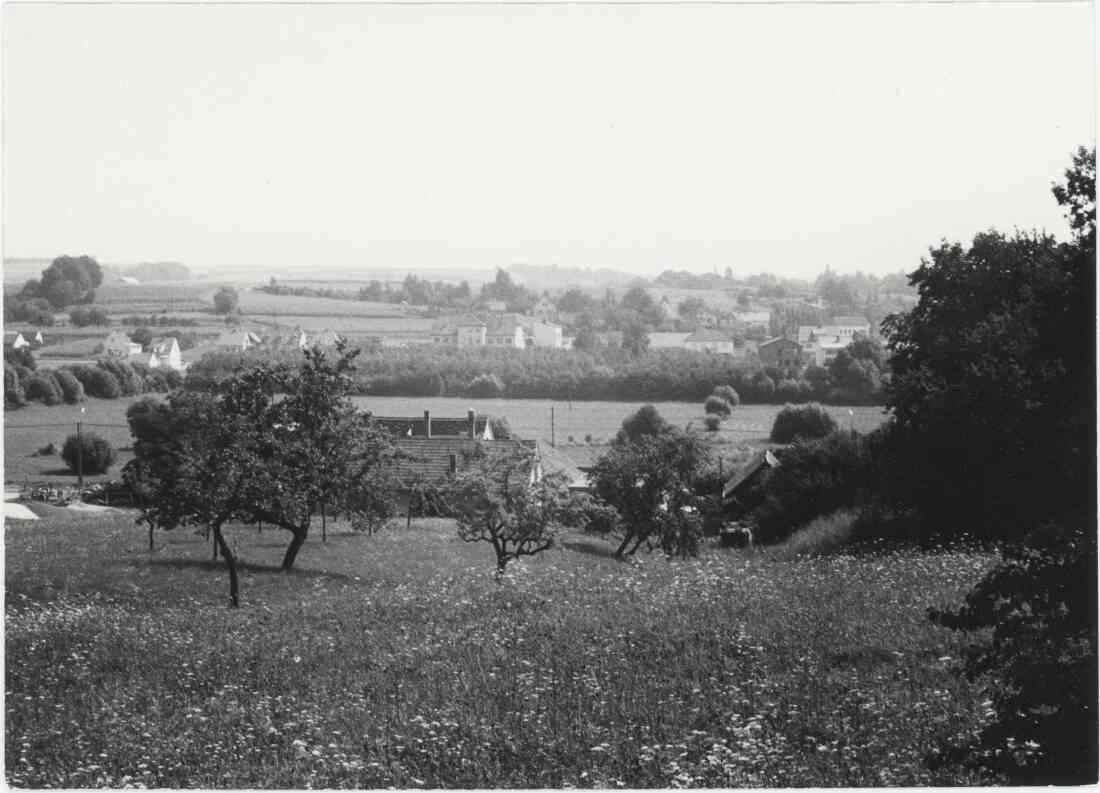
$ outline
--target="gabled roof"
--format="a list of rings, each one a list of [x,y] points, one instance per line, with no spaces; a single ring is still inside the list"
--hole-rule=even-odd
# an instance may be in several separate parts
[[[510,313],[490,318],[486,331],[488,336],[515,336],[516,332],[523,327],[522,323],[518,315],[513,313]]]
[[[432,332],[437,334],[453,332],[457,329],[463,327],[481,327],[486,326],[485,322],[473,314],[466,313],[464,314],[440,317],[432,326]]]
[[[394,462],[394,472],[403,487],[408,487],[418,481],[433,484],[442,484],[452,476],[451,461],[453,456],[455,464],[455,473],[461,473],[485,464],[496,469],[510,470],[525,478],[530,476],[537,462],[537,449],[533,441],[497,440],[492,441],[449,437],[442,438],[398,437],[393,441],[399,455]]]
[[[390,417],[372,416],[373,420],[396,437],[420,437],[426,437],[424,417]],[[430,416],[432,437],[468,437],[468,418],[437,417]],[[478,414],[475,418],[475,437],[484,438],[490,417]]]
[[[759,342],[758,349],[781,342],[785,342],[795,346],[801,346],[796,342],[784,337],[775,337],[765,341]]]
[[[779,466],[779,461],[770,450],[765,449],[755,454],[742,469],[725,483],[722,490],[723,501],[734,495],[736,491],[752,478],[765,466],[772,468]]]
[[[732,338],[729,334],[713,329],[702,328],[697,330],[685,339],[685,343],[698,342],[732,342]]]
[[[544,474],[561,473],[567,477],[569,489],[575,491],[590,491],[591,487],[587,474],[578,467],[573,460],[560,449],[544,443],[538,443],[538,450],[539,457]]]
[[[168,337],[160,339],[156,339],[151,343],[150,348],[151,352],[159,356],[165,356],[170,354],[174,344],[178,349],[178,340],[174,337]]]
[[[587,472],[594,466],[596,462],[610,450],[610,444],[590,444],[578,445],[561,445],[554,447],[558,453],[564,456],[575,466],[582,471]]]

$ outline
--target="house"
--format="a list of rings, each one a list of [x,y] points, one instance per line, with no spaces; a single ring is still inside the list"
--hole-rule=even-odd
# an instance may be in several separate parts
[[[839,352],[847,347],[850,342],[839,337],[828,337],[818,338],[804,346],[804,353],[809,363],[822,367],[828,366],[837,356]]]
[[[153,368],[161,368],[182,371],[183,365],[178,340],[174,337],[167,337],[162,339],[154,340],[150,347],[150,352],[154,360],[148,364]]]
[[[373,420],[388,431],[395,438],[407,437],[412,438],[438,438],[442,437],[465,438],[480,440],[494,440],[490,417],[483,415],[479,416],[471,409],[465,418],[433,417],[427,409],[421,417],[390,417],[372,416]]]
[[[780,336],[760,343],[757,348],[757,354],[762,364],[766,366],[799,366],[802,362],[802,345],[792,340]]]
[[[822,335],[835,336],[850,342],[857,335],[869,336],[871,332],[870,323],[864,317],[856,316],[839,316],[831,319],[826,325],[822,326]]]
[[[217,348],[241,351],[247,350],[261,343],[260,337],[254,332],[239,328],[224,330],[213,343],[213,346]]]
[[[134,355],[141,355],[142,347],[139,343],[132,342],[127,334],[119,329],[110,333],[101,344],[98,351],[109,358],[121,358],[127,360]]]
[[[525,346],[559,348],[563,347],[563,335],[561,326],[552,322],[545,322],[533,317],[521,317],[519,319],[523,327],[525,335]]]
[[[687,349],[700,352],[719,353],[732,355],[734,351],[734,339],[728,334],[721,331],[704,328],[696,330],[685,339],[684,345]]]
[[[522,349],[526,347],[526,335],[518,314],[504,314],[491,317],[487,324],[485,334],[485,344],[489,346],[518,348]]]
[[[45,343],[43,335],[40,330],[35,333],[33,344],[38,347],[42,347]]]
[[[422,437],[398,437],[394,439],[396,456],[392,464],[392,472],[397,482],[396,493],[399,511],[409,515],[413,492],[420,488],[444,488],[459,474],[482,467],[497,471],[505,471],[517,481],[535,484],[542,478],[542,471],[536,441],[498,440],[487,440],[453,437]]]
[[[482,346],[486,344],[487,323],[472,314],[463,314],[456,316],[444,317],[436,321],[431,328],[430,332],[433,343],[454,345],[459,347]]]
[[[555,474],[563,474],[566,478],[569,490],[576,493],[582,493],[591,492],[591,485],[586,471],[580,469],[574,461],[560,447],[556,447],[540,442],[537,446],[538,454],[544,476]]]
[[[22,349],[30,346],[30,344],[24,337],[21,332],[16,332],[13,339],[9,334],[5,334],[5,344],[10,344],[11,347],[15,349]]]
[[[765,449],[755,454],[742,469],[735,474],[722,486],[722,501],[723,507],[735,512],[744,512],[747,506],[745,496],[752,484],[767,470],[779,466],[779,461],[770,450]]]

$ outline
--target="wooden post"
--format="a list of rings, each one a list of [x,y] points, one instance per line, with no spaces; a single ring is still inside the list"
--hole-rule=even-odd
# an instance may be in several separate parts
[[[83,456],[82,433],[82,422],[77,420],[78,458],[78,487],[81,491],[84,485],[83,472]]]

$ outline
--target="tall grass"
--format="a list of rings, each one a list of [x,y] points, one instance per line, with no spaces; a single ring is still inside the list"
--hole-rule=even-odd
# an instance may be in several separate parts
[[[926,606],[956,602],[992,559],[963,552],[777,562],[714,550],[686,563],[648,557],[629,564],[564,548],[513,566],[498,585],[486,550],[458,542],[446,521],[426,521],[370,537],[337,532],[324,547],[311,539],[295,575],[272,569],[286,537],[273,531],[238,530],[234,538],[246,563],[242,610],[224,608],[225,573],[207,558],[209,547],[188,533],[175,533],[152,554],[141,551],[144,535],[125,516],[89,521],[55,518],[7,532],[7,781],[15,786],[324,787],[557,787],[808,786],[971,783],[977,779],[946,771],[929,772],[924,761],[940,739],[976,728],[986,708],[950,671],[962,649],[957,636],[928,622]]]

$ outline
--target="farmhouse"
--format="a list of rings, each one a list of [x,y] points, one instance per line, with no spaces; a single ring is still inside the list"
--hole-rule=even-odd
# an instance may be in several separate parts
[[[831,363],[839,352],[852,342],[857,335],[870,335],[871,325],[865,318],[853,316],[833,317],[827,324],[819,326],[800,326],[798,330],[798,341],[804,345],[806,355],[816,365],[825,366]]]
[[[390,432],[396,438],[442,438],[446,437],[485,440],[494,440],[490,417],[483,415],[479,416],[471,409],[465,418],[433,417],[427,409],[421,417],[386,417],[372,416],[373,420]]]
[[[485,344],[489,346],[509,347],[522,349],[526,347],[526,336],[523,325],[517,314],[505,314],[491,317],[486,327],[485,338]]]
[[[151,345],[150,349],[152,360],[149,365],[153,368],[164,368],[182,372],[183,366],[178,340],[174,337],[166,337],[154,341]]]
[[[533,484],[541,480],[542,472],[536,441],[498,440],[486,440],[452,437],[399,437],[394,440],[397,453],[393,466],[393,472],[398,481],[397,497],[399,510],[410,516],[411,495],[420,488],[444,488],[456,475],[482,467],[506,471],[517,480]]]
[[[254,332],[242,329],[231,329],[222,332],[217,339],[212,343],[215,348],[243,351],[247,350],[261,343],[260,337]]]
[[[15,349],[21,349],[30,346],[29,342],[27,342],[21,332],[16,332],[13,337],[12,334],[5,334],[4,343]]]
[[[525,346],[532,347],[559,348],[563,346],[563,338],[562,327],[556,323],[543,321],[533,317],[528,317],[520,315],[519,320],[523,327],[525,338]]]
[[[795,366],[800,365],[802,358],[802,346],[796,342],[786,338],[778,337],[758,344],[757,353],[762,364],[774,366]]]
[[[433,343],[455,345],[460,347],[477,346],[485,346],[486,340],[487,324],[479,318],[471,314],[463,314],[458,316],[444,317],[434,323],[430,331]]]

